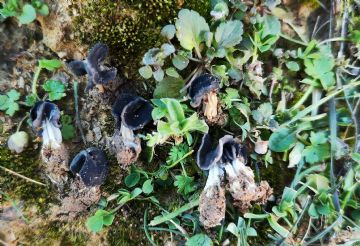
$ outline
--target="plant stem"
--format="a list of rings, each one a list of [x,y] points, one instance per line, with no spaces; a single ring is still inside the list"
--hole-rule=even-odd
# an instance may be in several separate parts
[[[305,46],[309,45],[307,44],[306,43],[299,40],[294,39],[290,37],[285,34],[281,33],[280,36],[281,38],[282,36],[282,38],[295,43]]]
[[[174,211],[170,213],[164,215],[160,217],[157,217],[150,222],[149,225],[151,226],[155,226],[159,224],[163,223],[172,219],[176,217],[184,212],[193,208],[199,205],[200,201],[200,199],[198,198],[194,200],[193,200],[186,204]]]
[[[309,86],[311,87],[307,88],[306,92],[304,94],[297,102],[290,110],[291,111],[292,111],[301,107],[308,98],[312,93],[315,88],[314,86]]]
[[[18,124],[16,131],[16,132],[20,132],[19,131],[25,119],[27,119],[29,116],[28,112],[21,120]]]
[[[37,84],[38,80],[42,67],[40,66],[39,65],[34,75],[34,77],[32,83],[32,94],[36,96],[38,98],[39,98],[37,94]]]
[[[179,159],[171,165],[166,167],[168,169],[170,169],[174,167],[179,163],[190,155],[194,152],[194,150],[190,150],[189,152],[185,154],[182,158]]]
[[[74,97],[75,111],[75,121],[78,128],[80,132],[81,137],[84,144],[85,145],[86,145],[86,141],[82,126],[81,121],[79,110],[78,93],[78,82],[74,81],[73,84]]]
[[[43,186],[47,186],[45,184],[34,180],[18,173],[7,168],[2,166],[0,166],[0,170],[1,169],[9,173],[21,178],[26,180],[27,181]]]

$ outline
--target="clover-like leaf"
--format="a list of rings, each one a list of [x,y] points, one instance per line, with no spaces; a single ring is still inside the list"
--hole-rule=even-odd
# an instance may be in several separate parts
[[[54,80],[47,80],[43,86],[42,86],[45,91],[49,94],[49,100],[52,101],[58,100],[62,98],[66,95],[65,92],[65,86],[62,82]]]
[[[165,37],[169,40],[171,40],[175,35],[176,30],[174,25],[170,24],[165,26],[162,29],[160,34]]]

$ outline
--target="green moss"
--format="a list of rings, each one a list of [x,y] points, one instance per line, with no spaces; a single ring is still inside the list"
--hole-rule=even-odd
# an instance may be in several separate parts
[[[46,211],[48,204],[54,200],[54,198],[51,188],[43,186],[27,181],[1,169],[0,182],[1,191],[7,194],[11,199],[24,201],[25,208],[31,206],[36,206],[39,211]],[[41,175],[42,173],[39,164],[39,156],[37,150],[29,148],[20,155],[13,154],[5,147],[0,147],[0,165],[22,175],[37,181],[43,182]]]
[[[110,48],[110,56],[113,62],[118,65],[129,78],[137,78],[137,70],[140,65],[143,54],[150,48],[158,45],[160,41],[159,34],[162,26],[174,20],[180,8],[190,8],[196,10],[205,16],[209,13],[209,0],[150,0],[146,1],[140,0],[120,0],[115,1],[107,0],[92,0],[85,3],[79,1],[81,6],[79,7],[80,14],[75,20],[74,27],[75,35],[80,42],[90,45],[98,41],[108,44]]]

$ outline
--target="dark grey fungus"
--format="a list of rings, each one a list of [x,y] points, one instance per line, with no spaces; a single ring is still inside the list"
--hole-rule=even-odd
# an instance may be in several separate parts
[[[153,109],[152,105],[146,100],[144,98],[130,94],[125,93],[119,95],[117,99],[112,108],[112,113],[117,123],[117,129],[114,134],[113,138],[113,142],[116,152],[118,162],[126,167],[130,164],[136,161],[141,151],[141,147],[140,138],[135,135],[133,131],[142,129],[145,125],[149,123],[152,119],[151,113]]]
[[[202,142],[197,153],[197,157],[196,158],[198,166],[203,170],[208,170],[215,165],[232,162],[233,160],[241,158],[243,162],[246,162],[246,152],[244,147],[240,144],[230,135],[225,135],[224,137],[220,138],[216,147],[212,148],[211,140],[209,134],[205,134],[202,139]]]
[[[124,94],[119,95],[117,99],[112,108],[112,113],[117,122],[118,127],[126,127],[132,131],[141,129],[152,120],[151,111],[152,113],[153,107],[148,101],[141,97],[129,94],[124,93]]]
[[[109,67],[104,64],[104,61],[107,56],[109,52],[109,49],[107,45],[102,43],[96,43],[90,51],[87,58],[82,61],[74,60],[67,63],[68,68],[76,75],[79,76],[88,75],[88,82],[86,90],[92,89],[96,85],[103,85],[115,79],[117,73],[117,69],[113,67]]]
[[[78,175],[86,186],[90,187],[97,186],[101,185],[105,181],[108,171],[108,161],[103,151],[99,149],[94,147],[89,148],[81,151],[75,156],[70,165],[70,170],[74,175]]]
[[[218,113],[218,102],[217,93],[219,89],[220,83],[219,78],[213,75],[209,74],[202,74],[193,81],[190,86],[188,92],[191,100],[190,105],[195,108],[198,108],[203,102],[204,112],[204,116],[211,121],[217,117]]]

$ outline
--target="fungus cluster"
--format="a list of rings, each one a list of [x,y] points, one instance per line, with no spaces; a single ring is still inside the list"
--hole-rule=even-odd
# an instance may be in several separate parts
[[[104,152],[99,149],[91,146],[90,148],[80,151],[73,159],[70,165],[70,170],[75,176],[71,183],[66,195],[61,202],[61,206],[57,207],[58,206],[53,207],[53,211],[52,215],[58,220],[63,220],[74,219],[80,213],[86,210],[92,205],[97,203],[101,197],[101,193],[100,186],[105,182],[108,171],[108,161]]]
[[[117,128],[114,134],[113,139],[113,143],[115,150],[118,162],[125,167],[137,160],[139,155],[141,151],[141,145],[140,138],[135,135],[134,131],[141,129],[152,120],[151,113],[153,109],[152,105],[148,101],[141,97],[128,94],[124,93],[119,95],[114,104],[112,110],[113,115],[116,120]]]
[[[234,205],[238,207],[241,212],[246,212],[251,206],[251,202],[264,204],[272,193],[272,189],[265,180],[258,185],[255,183],[254,174],[251,168],[246,165],[246,154],[244,148],[236,139],[229,135],[220,138],[217,147],[213,149],[210,138],[208,134],[203,136],[201,145],[197,154],[197,165],[203,170],[209,170],[209,175],[204,189],[200,197],[200,203],[199,207],[200,213],[200,220],[204,227],[209,228],[220,225],[225,216],[225,187],[230,193],[234,201]]]
[[[115,79],[117,73],[117,69],[113,67],[109,67],[104,64],[104,61],[107,56],[109,52],[109,49],[107,45],[102,43],[96,43],[90,51],[86,59],[81,61],[75,60],[68,62],[67,65],[74,74],[78,76],[82,76],[87,74],[88,78],[88,82],[86,87],[86,91],[90,90],[96,85],[99,89],[100,92],[104,92],[103,85],[107,84],[111,81]]]
[[[31,110],[30,115],[32,122],[32,128],[36,133],[42,140],[41,156],[45,166],[46,173],[50,180],[57,185],[62,186],[67,179],[68,164],[69,156],[68,152],[66,148],[62,142],[62,135],[60,129],[61,126],[59,122],[60,118],[60,113],[59,109],[56,104],[52,103],[48,101],[38,101]]]
[[[222,119],[221,109],[220,105],[218,101],[218,93],[220,85],[220,81],[218,77],[210,74],[202,74],[193,81],[191,83],[188,90],[188,93],[191,100],[190,105],[195,108],[199,108],[202,104],[202,110],[205,117],[208,123],[213,124],[218,124],[222,125],[226,122]]]

